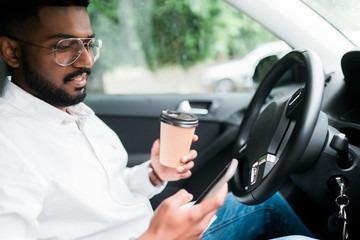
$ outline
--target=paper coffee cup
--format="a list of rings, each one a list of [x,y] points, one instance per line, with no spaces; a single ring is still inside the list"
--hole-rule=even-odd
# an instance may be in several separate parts
[[[160,163],[165,166],[175,168],[180,165],[182,165],[181,160],[182,157],[189,153],[195,131],[195,129],[198,125],[198,118],[194,115],[187,113],[167,110],[163,110],[160,116]]]

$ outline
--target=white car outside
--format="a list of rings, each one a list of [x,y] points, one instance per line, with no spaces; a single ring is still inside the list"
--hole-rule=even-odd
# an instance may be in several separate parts
[[[291,47],[282,41],[276,41],[263,44],[259,46],[249,53],[240,59],[235,60],[231,60],[223,63],[212,66],[204,70],[202,77],[202,84],[206,86],[211,87],[216,92],[232,92],[241,89],[241,90],[250,89],[254,88],[253,76],[255,68],[260,61],[266,57],[275,56],[279,59],[283,56],[288,52],[291,51]]]

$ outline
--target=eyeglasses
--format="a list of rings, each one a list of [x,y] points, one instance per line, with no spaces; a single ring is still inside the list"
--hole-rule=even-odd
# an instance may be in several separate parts
[[[55,48],[51,48],[39,45],[13,37],[8,37],[14,40],[18,41],[22,43],[37,47],[48,49],[53,51],[56,63],[62,66],[67,66],[71,65],[78,60],[83,51],[84,47],[85,47],[93,62],[96,62],[99,58],[102,46],[102,40],[94,38],[69,38],[60,40],[57,44]]]

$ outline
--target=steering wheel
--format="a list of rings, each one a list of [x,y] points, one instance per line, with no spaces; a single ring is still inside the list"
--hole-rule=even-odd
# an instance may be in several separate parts
[[[251,205],[261,203],[276,193],[289,177],[299,169],[310,163],[302,161],[301,157],[304,153],[311,138],[319,117],[325,84],[322,63],[317,54],[310,50],[300,51],[294,50],[286,55],[277,62],[263,80],[252,99],[241,123],[234,147],[235,156],[239,161],[237,172],[229,182],[231,190],[240,202]],[[296,91],[289,99],[273,101],[265,107],[263,107],[268,96],[280,78],[288,71],[297,67],[303,69],[305,74],[305,86]]]

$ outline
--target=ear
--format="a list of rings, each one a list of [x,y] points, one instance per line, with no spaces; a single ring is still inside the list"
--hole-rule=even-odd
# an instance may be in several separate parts
[[[14,68],[18,68],[20,64],[20,47],[17,41],[16,41],[5,36],[0,36],[0,55],[3,59],[10,67]]]

